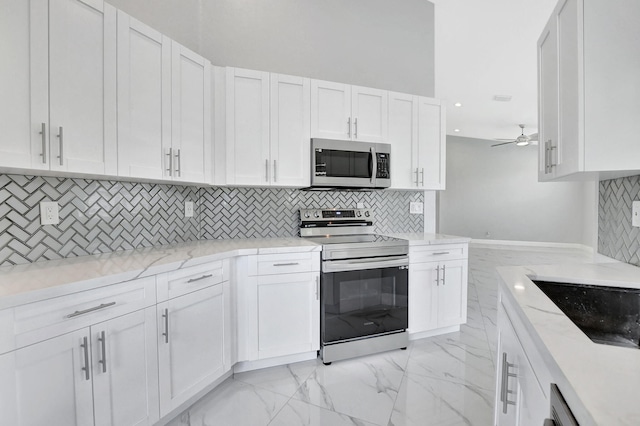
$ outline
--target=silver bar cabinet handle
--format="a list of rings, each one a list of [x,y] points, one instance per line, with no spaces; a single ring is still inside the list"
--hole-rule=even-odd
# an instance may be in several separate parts
[[[175,156],[177,160],[176,163],[176,177],[181,177],[181,150],[179,149],[177,149],[177,153]]]
[[[508,405],[515,405],[516,403],[508,399],[508,395],[513,392],[508,389],[508,377],[517,377],[517,375],[509,372],[509,369],[515,365],[510,363],[507,360],[507,353],[503,352],[502,362],[501,393],[501,401],[503,405],[503,413],[506,414],[508,409]]]
[[[348,127],[348,137],[351,138],[351,117],[349,117],[347,121]]]
[[[433,255],[431,256],[446,255],[450,254],[450,252],[435,252],[431,254]]]
[[[82,367],[82,369],[85,373],[85,378],[86,380],[90,380],[90,375],[89,356],[89,352],[88,341],[87,336],[83,337],[83,343],[80,345],[84,352],[84,367]]]
[[[99,361],[100,364],[102,364],[102,369],[103,373],[107,373],[107,367],[106,346],[106,335],[105,331],[101,331],[100,336],[98,340],[101,344],[101,354],[102,358]]]
[[[419,179],[418,181],[419,170],[417,167],[415,170],[415,182],[416,186],[419,186]]]
[[[316,276],[316,300],[319,300],[319,276]]]
[[[269,182],[269,161],[267,158],[265,161],[265,181]]]
[[[172,176],[173,170],[173,159],[172,148],[169,148],[168,154],[165,155],[168,156],[168,162],[169,160],[168,168],[165,170],[169,172],[169,176]]]
[[[165,332],[162,333],[163,336],[165,336],[165,343],[169,344],[169,314],[168,309],[164,309],[164,312],[162,316],[164,318],[165,328]]]
[[[42,153],[40,154],[42,157],[42,163],[46,165],[46,151],[47,153],[46,146],[46,123],[42,122],[44,123],[41,123],[41,131],[38,133],[41,135]]]
[[[424,168],[422,168],[421,171],[421,185],[424,186]]]
[[[94,307],[79,311],[75,311],[75,312],[66,316],[66,318],[71,318],[85,314],[95,311],[99,310],[112,306],[116,304],[116,301],[108,303],[104,303]]]
[[[204,275],[198,278],[190,279],[186,282],[188,283],[191,283],[199,281],[204,279],[209,278],[213,276],[213,274],[206,274],[208,275]]]
[[[277,267],[281,266],[292,266],[299,265],[299,262],[291,262],[289,263],[277,263],[272,265]]]
[[[358,137],[358,120],[356,117],[354,120],[354,139],[357,139]]]
[[[437,286],[439,286],[440,278],[440,266],[438,265],[436,269],[437,273],[436,282]]]
[[[276,160],[273,160],[273,181],[276,182],[277,182],[277,171]]]
[[[446,265],[443,265],[442,268],[442,282],[443,286],[445,285],[446,277]]]
[[[554,150],[557,150],[557,147],[552,145],[550,147],[550,169],[558,165],[553,160],[553,154]]]
[[[63,127],[61,125],[59,128],[59,132],[57,136],[59,140],[59,154],[58,156],[60,165],[63,165],[64,151],[64,150]]]

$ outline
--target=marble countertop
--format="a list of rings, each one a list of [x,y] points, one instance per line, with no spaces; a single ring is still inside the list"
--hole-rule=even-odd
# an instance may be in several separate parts
[[[392,237],[409,240],[409,245],[429,245],[450,244],[469,243],[472,238],[441,234],[427,233],[390,233],[385,235]]]
[[[632,288],[640,288],[640,268],[622,263],[597,263],[591,264],[552,265],[525,267],[498,267],[501,293],[514,305],[520,308],[517,313],[533,339],[574,414],[581,425],[640,425],[640,405],[637,400],[640,393],[640,350],[594,343],[533,283],[531,279]]]
[[[321,251],[320,246],[301,238],[265,238],[263,239],[242,239],[198,241],[94,255],[25,264],[0,268],[0,309],[103,286],[185,268],[191,266],[241,255],[262,254],[270,254],[305,251]]]

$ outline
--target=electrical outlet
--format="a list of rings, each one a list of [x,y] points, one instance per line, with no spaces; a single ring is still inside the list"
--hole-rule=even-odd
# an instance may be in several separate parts
[[[635,227],[640,227],[640,201],[633,201],[632,204],[632,226]]]
[[[421,202],[410,202],[410,214],[422,214],[423,212],[423,203]]]
[[[185,217],[187,217],[189,218],[194,216],[194,205],[192,201],[185,201]]]
[[[40,202],[40,213],[41,225],[59,224],[59,207],[57,202]]]

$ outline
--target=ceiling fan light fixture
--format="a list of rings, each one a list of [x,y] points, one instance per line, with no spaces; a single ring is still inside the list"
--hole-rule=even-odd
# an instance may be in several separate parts
[[[515,144],[517,145],[515,146],[525,146],[529,145],[529,141],[527,140],[516,140]]]

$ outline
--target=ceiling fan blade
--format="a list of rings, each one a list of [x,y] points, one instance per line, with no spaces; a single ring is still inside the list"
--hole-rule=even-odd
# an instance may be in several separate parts
[[[533,133],[529,135],[528,135],[530,139],[530,141],[538,141],[539,134],[536,132],[537,133]]]
[[[514,142],[516,141],[512,138],[508,139],[502,138],[494,138],[494,140],[501,141],[507,141]]]
[[[516,142],[512,140],[508,142],[498,143],[500,144],[494,144],[490,146],[493,147],[514,143]]]

